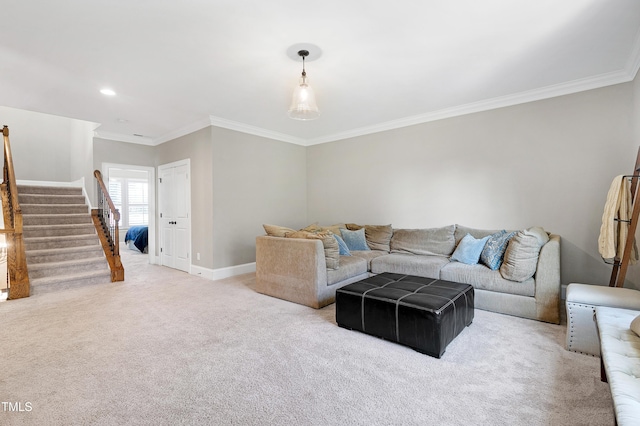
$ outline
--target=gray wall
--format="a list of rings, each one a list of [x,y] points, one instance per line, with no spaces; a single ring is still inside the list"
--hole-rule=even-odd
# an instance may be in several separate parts
[[[262,224],[269,222],[297,227],[306,225],[306,155],[304,147],[289,144],[220,128],[210,127],[160,145],[156,149],[156,166],[187,158],[191,159],[192,241],[192,263],[197,266],[214,269],[255,262],[255,237],[264,233]],[[197,261],[194,255],[199,252],[202,260]]]
[[[215,127],[212,129],[213,153],[213,217],[214,268],[255,262],[255,236],[265,234],[261,224],[272,223],[297,228],[306,226],[306,147],[299,146]]]
[[[628,83],[566,96],[447,119],[316,146],[308,147],[308,221],[326,224],[346,221],[367,224],[391,224],[395,227],[433,227],[456,223],[479,228],[519,229],[538,225],[562,237],[562,282],[608,283],[610,271],[598,255],[597,242],[606,194],[613,176],[631,172],[640,140],[633,138],[634,83]]]
[[[198,266],[206,268],[212,268],[214,264],[213,223],[211,216],[213,205],[213,193],[212,186],[213,178],[211,132],[211,127],[207,127],[196,132],[162,144],[156,147],[156,166],[162,165],[181,160],[190,159],[191,173],[190,177],[191,189],[191,256],[192,264]],[[201,258],[198,262],[195,253],[201,253]],[[158,230],[155,235],[160,235]]]
[[[93,170],[102,170],[102,163],[124,164],[151,167],[155,167],[156,147],[150,146],[121,142],[97,138],[93,138]]]
[[[204,268],[215,269],[255,262],[255,237],[264,233],[262,223],[273,223],[296,227],[306,226],[306,148],[220,128],[209,127],[154,147],[98,139],[94,139],[94,168],[100,169],[103,162],[148,166],[157,166],[189,158],[191,166],[192,253],[192,264]],[[200,260],[196,260],[196,252],[201,254]]]

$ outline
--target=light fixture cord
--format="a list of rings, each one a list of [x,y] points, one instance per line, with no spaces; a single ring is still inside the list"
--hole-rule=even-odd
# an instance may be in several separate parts
[[[305,56],[302,56],[303,62],[303,69],[302,74],[303,80],[306,76],[305,63]]]

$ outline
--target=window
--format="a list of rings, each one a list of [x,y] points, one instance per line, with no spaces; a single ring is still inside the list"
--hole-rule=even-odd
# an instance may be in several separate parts
[[[109,193],[115,206],[115,208],[119,210],[121,217],[119,225],[124,228],[140,225],[148,225],[148,184],[147,180],[135,178],[115,177],[113,178],[109,177]]]

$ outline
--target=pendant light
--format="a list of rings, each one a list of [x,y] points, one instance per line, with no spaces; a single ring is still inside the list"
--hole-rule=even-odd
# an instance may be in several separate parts
[[[315,100],[315,96],[312,88],[308,85],[305,67],[305,59],[309,54],[309,50],[298,50],[298,56],[302,57],[303,64],[303,68],[299,84],[295,89],[293,93],[292,100],[288,113],[290,118],[300,120],[312,120],[318,118],[320,114]]]

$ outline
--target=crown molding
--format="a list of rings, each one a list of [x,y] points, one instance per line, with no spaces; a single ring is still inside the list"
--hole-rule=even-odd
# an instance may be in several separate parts
[[[153,146],[154,144],[153,140],[148,137],[140,137],[131,135],[121,134],[95,130],[94,133],[94,137],[110,140],[131,143]]]
[[[410,126],[468,114],[486,111],[575,93],[631,81],[633,77],[626,69],[614,72],[608,73],[593,77],[586,78],[518,93],[443,109],[427,113],[403,118],[321,137],[312,139],[307,141],[307,146],[331,142]]]
[[[207,116],[197,121],[165,134],[153,140],[153,145],[159,145],[163,143],[167,142],[192,133],[207,127],[211,125],[209,117]]]
[[[210,123],[212,126],[224,128],[267,138],[299,145],[306,146],[308,141],[305,139],[282,133],[273,131],[266,129],[242,123],[229,120],[214,116],[210,116]]]

